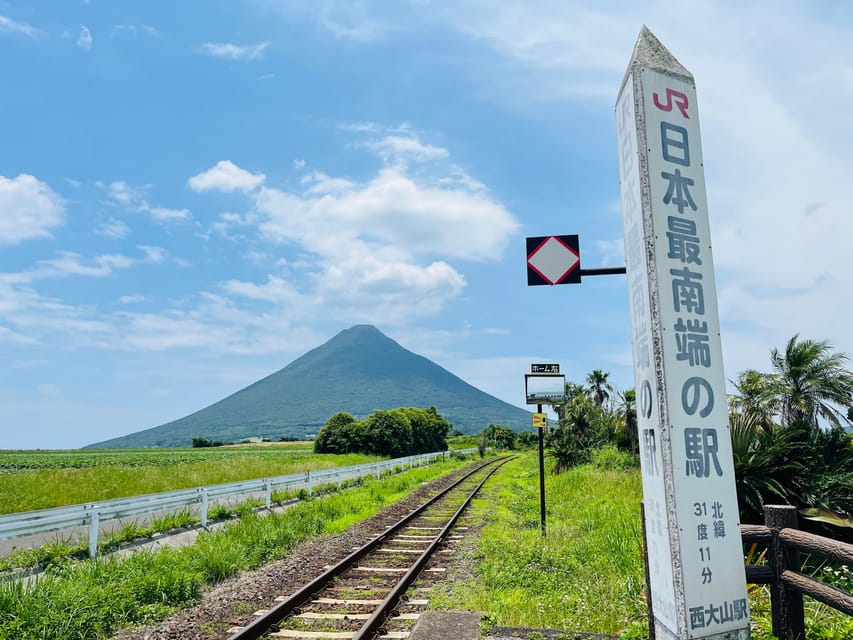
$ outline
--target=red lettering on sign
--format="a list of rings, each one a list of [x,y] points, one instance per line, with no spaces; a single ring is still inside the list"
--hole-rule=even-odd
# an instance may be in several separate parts
[[[684,93],[668,88],[666,90],[666,100],[665,104],[661,104],[658,93],[653,93],[653,101],[656,106],[663,111],[670,112],[673,106],[673,101],[676,107],[677,106],[683,117],[689,119],[689,116],[687,112],[688,104],[688,98]]]

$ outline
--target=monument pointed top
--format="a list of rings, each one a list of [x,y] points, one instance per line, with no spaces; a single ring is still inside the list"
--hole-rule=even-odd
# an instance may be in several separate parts
[[[633,70],[639,68],[650,68],[674,76],[686,78],[693,82],[693,76],[658,39],[647,26],[643,25],[639,33],[622,85],[622,88]]]

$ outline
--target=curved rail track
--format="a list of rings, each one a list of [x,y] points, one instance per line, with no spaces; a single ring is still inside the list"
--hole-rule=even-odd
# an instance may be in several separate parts
[[[231,629],[229,640],[256,640],[262,638],[295,638],[323,640],[341,639],[370,640],[377,637],[402,640],[408,638],[416,620],[428,604],[428,587],[408,591],[417,578],[437,580],[442,576],[445,567],[433,566],[448,542],[461,536],[451,534],[458,519],[491,474],[511,458],[503,458],[484,463],[432,498],[335,565],[291,595],[277,598],[277,603],[268,610],[258,611],[254,620],[244,627]]]

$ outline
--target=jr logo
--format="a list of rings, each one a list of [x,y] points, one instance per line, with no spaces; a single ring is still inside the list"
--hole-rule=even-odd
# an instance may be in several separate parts
[[[658,93],[653,93],[653,101],[656,107],[664,111],[669,112],[673,110],[673,102],[685,119],[690,119],[687,111],[688,105],[688,98],[684,93],[668,88],[666,90],[666,102],[662,105]]]

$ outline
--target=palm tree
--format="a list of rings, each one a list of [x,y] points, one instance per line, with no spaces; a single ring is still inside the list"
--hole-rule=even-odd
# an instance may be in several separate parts
[[[552,408],[557,415],[559,421],[564,420],[567,416],[567,408],[577,396],[585,395],[586,391],[583,386],[570,381],[566,381],[565,386],[565,396],[563,402],[552,404]]]
[[[610,394],[614,389],[607,380],[610,374],[596,369],[587,375],[586,381],[589,386],[594,401],[597,407],[604,408],[604,404],[610,398]]]
[[[781,423],[785,425],[801,422],[817,427],[819,418],[823,418],[835,427],[840,427],[842,419],[849,424],[847,412],[853,401],[853,375],[846,368],[847,354],[833,352],[833,346],[826,341],[800,340],[798,334],[789,339],[783,354],[774,348],[771,353],[771,361],[776,374],[774,385],[780,402]]]
[[[779,395],[780,384],[778,375],[762,373],[754,369],[750,369],[740,373],[736,382],[732,382],[739,393],[730,397],[730,412],[741,414],[765,426],[773,424],[773,416],[779,413],[781,402]]]
[[[638,448],[638,422],[636,410],[636,396],[634,388],[628,390],[617,392],[618,399],[617,415],[618,419],[624,426],[626,436],[629,441],[632,454],[636,455]]]
[[[741,412],[730,414],[730,424],[737,493],[741,517],[744,522],[755,523],[761,522],[765,501],[789,504],[794,501],[797,493],[792,481],[805,468],[792,454],[799,436],[799,428],[790,429],[763,422],[760,415],[756,413]]]

